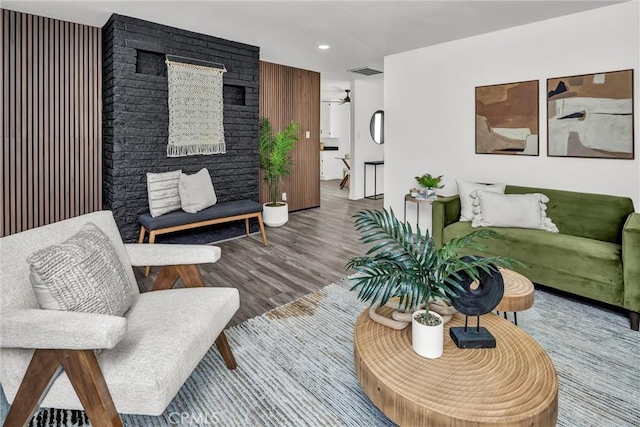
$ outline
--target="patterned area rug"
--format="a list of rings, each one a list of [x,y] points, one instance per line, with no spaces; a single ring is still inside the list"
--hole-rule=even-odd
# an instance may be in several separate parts
[[[122,415],[125,426],[209,425],[232,426],[384,426],[393,425],[369,400],[362,391],[353,371],[353,348],[352,333],[355,320],[365,307],[349,290],[350,282],[346,279],[232,328],[226,332],[239,366],[235,371],[227,370],[214,345],[161,417]],[[518,314],[519,325],[536,339],[549,354],[556,368],[559,382],[559,426],[573,427],[590,426],[640,426],[640,333],[631,331],[626,316],[542,291],[536,290],[534,308]],[[32,421],[31,426],[46,425],[80,426],[88,423],[83,412],[41,410]]]

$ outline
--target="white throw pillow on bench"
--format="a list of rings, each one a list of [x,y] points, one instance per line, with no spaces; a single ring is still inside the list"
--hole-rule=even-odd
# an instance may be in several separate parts
[[[179,193],[182,210],[189,213],[196,213],[217,203],[217,199],[210,175],[207,169],[203,167],[200,171],[193,175],[181,174],[179,181]]]
[[[460,199],[461,208],[459,221],[472,221],[474,216],[473,207],[473,199],[470,194],[477,190],[484,190],[502,194],[505,192],[506,184],[483,184],[463,181],[461,180],[456,180]]]
[[[471,195],[474,206],[474,215],[471,227],[509,227],[537,229],[558,233],[558,228],[546,214],[546,204],[549,200],[547,196],[541,193],[523,194],[502,194],[481,190],[476,190]]]
[[[160,173],[147,173],[147,184],[149,208],[151,216],[155,217],[177,210],[181,209],[181,205],[178,187],[179,180],[183,170],[177,170],[175,171]]]

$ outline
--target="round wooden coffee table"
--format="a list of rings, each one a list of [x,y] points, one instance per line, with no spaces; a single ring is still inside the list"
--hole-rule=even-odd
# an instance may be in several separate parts
[[[555,426],[557,419],[558,384],[555,369],[550,359],[539,344],[514,324],[492,313],[481,317],[481,326],[486,327],[496,337],[497,347],[492,349],[458,349],[449,336],[449,326],[464,326],[464,317],[459,313],[445,325],[444,355],[437,359],[425,359],[414,353],[411,346],[411,327],[398,331],[371,321],[366,309],[357,320],[354,333],[354,354],[356,375],[365,392],[377,407],[394,422],[402,426],[432,425],[443,426]]]
[[[506,312],[513,312],[514,318],[514,322],[517,326],[517,312],[532,308],[534,301],[534,285],[528,278],[514,271],[503,268],[498,269],[503,277],[504,285],[504,294],[502,300],[495,309],[498,313],[502,311],[506,320]]]

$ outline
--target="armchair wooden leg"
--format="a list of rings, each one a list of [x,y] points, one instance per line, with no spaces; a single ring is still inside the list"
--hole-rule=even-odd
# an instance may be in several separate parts
[[[234,357],[231,349],[225,335],[223,330],[220,334],[216,340],[215,343],[228,369],[232,370],[236,368],[237,364]]]
[[[95,354],[92,350],[57,350],[58,359],[63,366],[93,426],[118,427],[122,427],[122,423],[116,409],[103,376]]]
[[[629,316],[630,318],[630,323],[631,329],[635,331],[639,331],[640,327],[640,313],[631,311]]]
[[[249,236],[250,234],[249,218],[245,218],[245,228],[246,236]]]
[[[153,286],[151,290],[153,291],[160,290],[169,289],[173,287],[180,275],[175,267],[177,266],[164,266],[160,271]]]
[[[179,265],[163,266],[152,288],[152,291],[168,289],[172,288],[175,284],[178,278],[181,278],[186,287],[205,287],[204,280],[198,265],[192,264],[188,265]]]
[[[35,351],[4,424],[5,427],[18,427],[26,425],[33,415],[55,379],[57,370],[64,368],[92,424],[97,427],[122,427],[122,423],[114,405],[93,350],[61,350],[39,349]]]
[[[32,358],[4,424],[5,427],[13,427],[24,426],[32,417],[49,388],[57,376],[56,373],[61,366],[54,350],[37,349]]]
[[[155,241],[155,231],[149,231],[148,245],[149,244],[153,244]],[[145,268],[145,272],[144,277],[148,277],[150,273],[150,266],[146,266]]]

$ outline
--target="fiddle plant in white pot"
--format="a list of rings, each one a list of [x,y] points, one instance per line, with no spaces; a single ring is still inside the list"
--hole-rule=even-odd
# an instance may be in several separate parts
[[[465,272],[473,279],[478,279],[479,271],[496,272],[498,266],[510,266],[516,262],[509,258],[497,256],[490,257],[464,256],[459,253],[466,248],[483,249],[476,239],[500,237],[498,233],[490,229],[480,228],[465,236],[454,238],[437,250],[427,229],[422,235],[419,225],[415,236],[410,225],[399,221],[391,210],[363,210],[354,215],[356,229],[363,234],[360,241],[371,246],[364,256],[356,257],[349,260],[346,266],[360,272],[352,278],[354,284],[351,290],[358,291],[358,298],[373,305],[384,305],[392,298],[399,298],[399,307],[409,312],[423,304],[427,308],[431,299],[441,298],[449,301],[465,291],[458,282],[461,278],[460,272]],[[412,314],[412,345],[415,352],[424,357],[431,358],[441,357],[443,350],[443,318],[433,311],[417,310]]]
[[[298,124],[294,120],[283,130],[274,134],[272,126],[268,118],[262,117],[260,121],[259,143],[260,165],[264,172],[264,178],[267,184],[269,201],[263,205],[263,220],[266,226],[277,227],[284,225],[288,220],[288,206],[286,202],[279,200],[280,188],[283,176],[291,174],[294,163],[290,156],[290,152],[294,149],[298,139]]]

